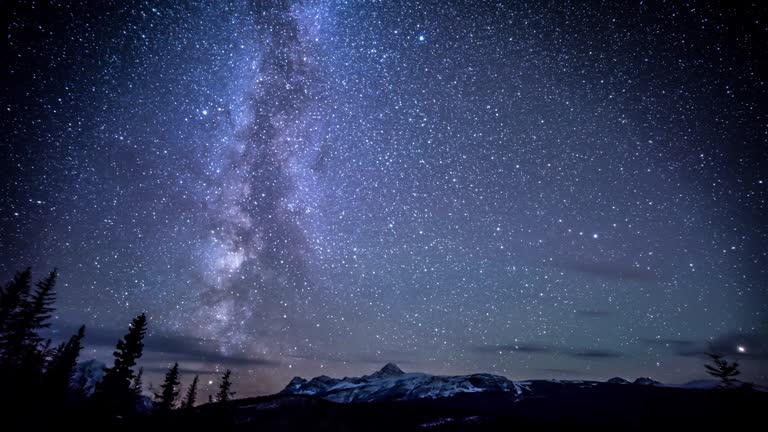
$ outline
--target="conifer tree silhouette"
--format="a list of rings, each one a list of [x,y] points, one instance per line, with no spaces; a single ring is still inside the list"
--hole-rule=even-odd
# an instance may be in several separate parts
[[[193,380],[186,394],[185,399],[182,405],[182,408],[187,409],[192,408],[195,406],[197,395],[197,389],[199,378],[197,374]]]
[[[180,392],[179,368],[178,363],[175,363],[168,371],[165,376],[164,382],[161,386],[161,391],[155,395],[156,398],[155,409],[160,412],[167,412],[175,408]]]
[[[96,394],[97,398],[111,414],[129,413],[134,410],[137,397],[131,385],[134,375],[133,368],[143,352],[143,341],[147,328],[147,317],[143,313],[133,319],[128,332],[122,339],[117,342],[116,349],[113,354],[114,358],[114,365],[110,368],[106,368],[103,380],[97,385]]]
[[[143,392],[143,383],[142,379],[143,377],[143,367],[140,367],[139,370],[133,380],[131,386],[132,391],[137,398],[141,397]]]
[[[56,278],[56,270],[52,271],[47,277],[37,283],[33,293],[30,287],[31,271],[28,269],[17,274],[12,282],[2,289],[0,301],[0,355],[0,376],[7,393],[14,394],[14,402],[24,403],[24,400],[35,397],[41,389],[46,359],[51,355],[50,340],[44,341],[38,332],[50,326],[49,321],[53,311],[52,305],[55,299],[54,290]]]
[[[85,335],[85,326],[81,326],[76,334],[70,337],[67,342],[63,342],[57,347],[48,363],[45,373],[45,382],[47,392],[54,398],[59,398],[65,395],[69,390],[70,382],[75,368],[77,364],[77,360],[82,349],[82,340]]]
[[[15,323],[19,318],[21,306],[26,302],[30,290],[31,268],[25,270],[17,273],[14,277],[12,281],[0,289],[0,360],[4,361],[7,357],[7,353],[9,348],[9,338],[15,326]]]
[[[48,321],[53,310],[51,306],[55,299],[53,291],[55,285],[56,271],[51,272],[47,278],[37,283],[36,290],[31,294],[30,289],[31,270],[27,269],[23,272],[18,273],[12,282],[2,290],[2,298],[0,302],[0,316],[2,320],[0,324],[0,366],[4,370],[15,370],[14,375],[18,376],[19,369],[23,366],[28,369],[30,365],[24,360],[31,360],[29,357],[42,351],[39,346],[43,339],[39,336],[38,331],[49,326]]]
[[[713,364],[706,364],[705,366],[707,373],[721,380],[721,386],[727,388],[733,386],[736,380],[733,378],[740,374],[738,362],[729,363],[722,354],[714,353],[707,353],[707,356],[712,360]]]
[[[222,381],[219,387],[219,391],[217,393],[215,398],[216,402],[228,402],[236,393],[231,390],[232,383],[231,382],[231,369],[227,369],[222,377]]]

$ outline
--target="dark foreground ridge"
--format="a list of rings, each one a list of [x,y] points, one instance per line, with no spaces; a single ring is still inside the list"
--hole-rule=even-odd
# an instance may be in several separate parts
[[[754,430],[763,421],[759,410],[768,406],[768,395],[752,390],[701,390],[637,385],[605,384],[585,387],[573,383],[537,382],[537,396],[521,399],[509,392],[463,393],[444,398],[358,403],[336,403],[313,396],[284,394],[233,401],[226,406],[204,405],[191,412],[179,412],[173,423],[179,426],[247,431],[407,431],[576,430],[614,431],[683,430]]]

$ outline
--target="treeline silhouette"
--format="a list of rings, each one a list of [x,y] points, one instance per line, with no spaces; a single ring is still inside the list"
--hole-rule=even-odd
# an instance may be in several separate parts
[[[178,362],[169,369],[161,386],[153,401],[143,395],[142,368],[136,369],[137,361],[142,355],[148,322],[145,313],[136,316],[131,322],[127,333],[116,343],[113,366],[105,368],[103,378],[89,395],[84,382],[72,383],[86,332],[84,325],[66,341],[53,347],[51,339],[42,337],[44,330],[50,327],[56,298],[55,289],[57,274],[56,269],[32,286],[32,274],[29,268],[16,274],[11,281],[0,288],[0,382],[3,388],[0,392],[0,406],[5,414],[0,420],[4,427],[31,429],[55,424],[61,425],[119,428],[136,422],[138,417],[152,417],[153,422],[169,415],[172,410],[191,410],[196,406],[199,376],[195,376],[183,399],[180,398],[180,375]],[[208,402],[220,402],[222,406],[235,394],[232,390],[231,372],[228,368],[223,375],[218,393]]]

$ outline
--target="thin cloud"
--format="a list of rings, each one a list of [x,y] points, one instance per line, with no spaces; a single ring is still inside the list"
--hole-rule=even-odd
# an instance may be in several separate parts
[[[616,358],[624,356],[619,352],[604,350],[600,350],[588,349],[574,352],[568,352],[564,354],[569,355],[578,358],[597,359],[601,359]]]
[[[552,353],[557,352],[548,346],[531,343],[522,343],[518,344],[498,345],[486,345],[473,347],[473,351],[484,353],[511,352],[530,353]]]
[[[576,376],[582,375],[585,373],[583,371],[575,369],[557,368],[534,368],[535,371],[553,374],[561,375]]]
[[[211,369],[191,368],[179,367],[179,373],[182,374],[209,375],[218,375],[222,373],[222,372]],[[144,372],[149,372],[164,373],[168,371],[169,367],[163,366],[143,366]]]
[[[493,345],[473,346],[472,350],[479,353],[513,353],[536,354],[556,354],[585,359],[605,359],[622,357],[624,354],[614,351],[605,350],[590,348],[566,348],[547,345],[536,343],[520,343],[518,344],[507,344]]]
[[[185,361],[194,361],[236,366],[276,366],[281,363],[272,360],[244,355],[234,355],[222,354],[218,349],[218,341],[182,335],[150,334],[144,338],[144,347],[145,357],[161,357],[180,362]],[[114,347],[118,340],[124,336],[126,329],[119,329],[96,327],[90,328],[86,327],[86,335],[83,342],[85,346],[91,346]],[[68,325],[60,326],[62,331],[56,331],[57,334],[69,334],[73,332]]]
[[[640,338],[639,340],[644,343],[648,345],[654,346],[658,346],[671,347],[683,350],[687,349],[693,346],[697,343],[695,340],[683,339],[661,338]]]
[[[593,318],[597,318],[606,317],[612,315],[612,312],[607,310],[578,310],[574,313],[579,316]]]
[[[558,267],[563,269],[591,275],[603,278],[633,281],[653,281],[659,278],[653,271],[638,267],[619,263],[609,262],[562,261],[555,264]]]
[[[674,339],[660,338],[641,338],[640,341],[646,344],[673,350],[677,355],[685,357],[695,357],[706,358],[706,353],[718,353],[728,357],[744,359],[768,359],[768,332],[730,332],[709,340]]]

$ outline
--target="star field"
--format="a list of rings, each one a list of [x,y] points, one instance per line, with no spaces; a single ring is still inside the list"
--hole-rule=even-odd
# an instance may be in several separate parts
[[[110,337],[138,313],[146,310],[154,343],[144,361],[159,371],[175,360],[207,377],[227,366],[234,368],[240,395],[277,391],[294,375],[356,375],[395,360],[405,369],[437,373],[492,372],[514,378],[591,378],[651,376],[661,381],[679,382],[703,376],[699,353],[711,345],[742,361],[745,378],[766,382],[767,318],[766,141],[766,8],[691,2],[655,3],[343,1],[327,0],[246,2],[233,0],[209,3],[52,1],[3,4],[0,267],[5,279],[30,264],[37,274],[55,266],[61,271],[57,323],[62,329],[84,322],[93,333],[84,356],[108,359]]]

